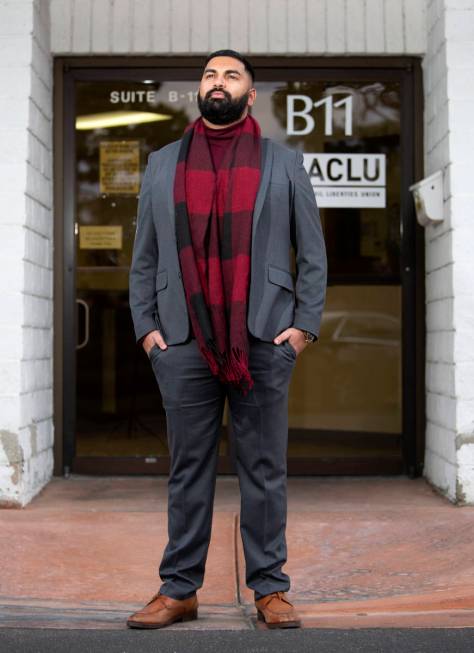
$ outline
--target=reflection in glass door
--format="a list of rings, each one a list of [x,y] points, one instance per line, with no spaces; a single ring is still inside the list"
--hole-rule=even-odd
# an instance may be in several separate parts
[[[401,83],[393,75],[373,81],[369,72],[345,80],[344,71],[332,72],[334,78],[315,79],[310,70],[292,72],[288,76],[302,81],[286,81],[287,72],[271,71],[271,81],[257,81],[257,100],[252,112],[262,126],[263,135],[303,152],[318,202],[328,253],[329,284],[319,343],[309,346],[298,361],[291,383],[289,407],[289,471],[299,473],[371,473],[379,471],[382,460],[393,473],[402,469],[402,290],[400,274],[401,228]],[[167,471],[166,421],[156,381],[145,353],[136,347],[128,302],[128,277],[136,224],[137,197],[148,154],[181,137],[186,125],[199,115],[196,100],[199,70],[189,73],[189,81],[172,81],[172,70],[110,75],[74,74],[74,190],[75,194],[76,388],[74,466],[75,470]],[[222,462],[228,460],[228,412],[226,408],[220,452]],[[124,460],[122,467],[107,467],[111,461]],[[230,472],[228,461],[220,469]],[[91,468],[83,461],[95,461]]]

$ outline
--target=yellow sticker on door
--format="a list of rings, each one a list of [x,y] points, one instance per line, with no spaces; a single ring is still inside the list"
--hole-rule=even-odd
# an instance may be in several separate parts
[[[108,195],[135,195],[139,192],[140,172],[140,144],[138,140],[113,140],[100,142],[100,193]]]
[[[88,225],[79,227],[79,243],[80,249],[122,249],[122,234],[123,230],[121,225],[96,225],[94,226]]]

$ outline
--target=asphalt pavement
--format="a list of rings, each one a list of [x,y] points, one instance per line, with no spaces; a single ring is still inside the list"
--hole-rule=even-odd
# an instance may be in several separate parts
[[[472,653],[474,649],[474,628],[438,629],[321,629],[309,629],[259,632],[255,631],[210,631],[204,632],[188,631],[182,632],[161,630],[145,631],[131,631],[28,629],[6,628],[0,631],[0,653],[199,653],[346,653]]]

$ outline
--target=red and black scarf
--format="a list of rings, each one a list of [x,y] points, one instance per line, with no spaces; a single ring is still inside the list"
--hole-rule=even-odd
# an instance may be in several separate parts
[[[214,168],[202,118],[198,118],[186,128],[182,138],[176,170],[174,192],[177,244],[187,305],[193,330],[200,350],[214,375],[222,381],[235,387],[245,394],[253,387],[253,380],[248,369],[249,347],[247,328],[247,307],[250,276],[250,259],[253,210],[260,181],[261,151],[261,130],[256,120],[247,114],[228,147],[218,172]]]

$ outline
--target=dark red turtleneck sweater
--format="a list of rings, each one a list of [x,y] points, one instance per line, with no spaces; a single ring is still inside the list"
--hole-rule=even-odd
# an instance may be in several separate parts
[[[205,133],[209,144],[211,156],[213,161],[215,170],[219,169],[227,147],[229,146],[240,124],[240,120],[239,122],[231,126],[218,129],[211,128],[204,124]]]

